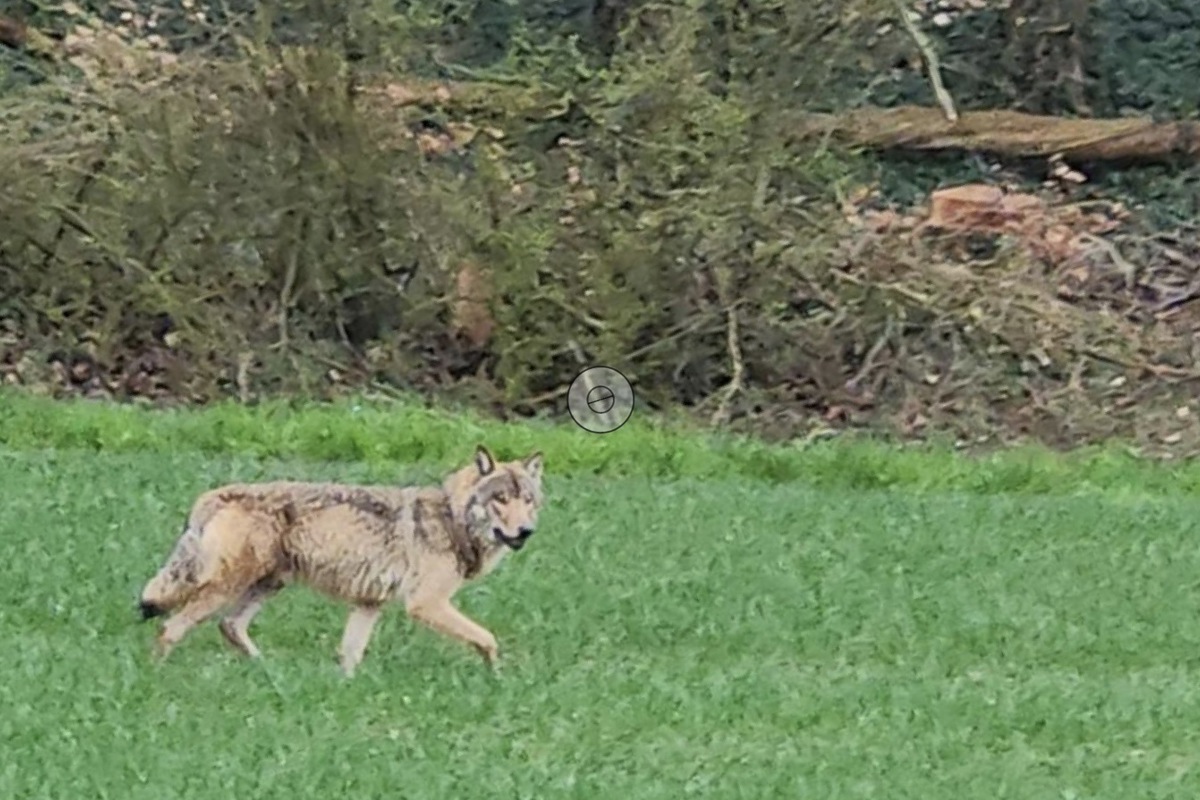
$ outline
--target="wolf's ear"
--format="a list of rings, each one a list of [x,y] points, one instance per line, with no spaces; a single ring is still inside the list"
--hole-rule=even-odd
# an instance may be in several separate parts
[[[476,448],[474,459],[477,467],[481,476],[486,476],[495,470],[495,462],[494,458],[487,448],[480,444]]]
[[[523,466],[528,475],[534,480],[540,482],[543,474],[543,454],[538,450],[523,460]]]

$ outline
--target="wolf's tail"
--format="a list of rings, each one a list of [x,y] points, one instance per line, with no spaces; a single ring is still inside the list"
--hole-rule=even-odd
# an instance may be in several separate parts
[[[147,582],[140,596],[139,607],[142,619],[146,620],[166,614],[187,602],[209,579],[213,560],[204,552],[202,532],[188,524],[183,529],[175,546],[163,567]]]

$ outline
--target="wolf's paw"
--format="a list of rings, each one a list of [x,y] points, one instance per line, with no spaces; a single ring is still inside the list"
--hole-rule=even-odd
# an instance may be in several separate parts
[[[499,671],[500,660],[498,644],[494,638],[490,638],[487,642],[476,645],[475,648],[483,659],[488,668],[494,672]]]
[[[165,633],[161,633],[156,638],[152,647],[151,652],[152,660],[156,663],[161,663],[166,660],[173,649],[175,643],[168,638]]]

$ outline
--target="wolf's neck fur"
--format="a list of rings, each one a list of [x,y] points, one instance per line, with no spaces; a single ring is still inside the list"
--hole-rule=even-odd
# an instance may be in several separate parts
[[[508,547],[492,536],[490,525],[486,520],[478,520],[472,512],[474,491],[481,477],[475,465],[471,464],[446,476],[442,483],[441,488],[447,499],[451,518],[452,544],[465,578],[469,580],[490,572],[508,551]]]
[[[452,474],[445,479],[441,488],[445,496],[449,514],[448,524],[450,543],[464,579],[471,580],[481,574],[494,549],[486,531],[477,530],[478,526],[472,524],[469,509],[471,504],[470,487],[476,476],[467,469]]]

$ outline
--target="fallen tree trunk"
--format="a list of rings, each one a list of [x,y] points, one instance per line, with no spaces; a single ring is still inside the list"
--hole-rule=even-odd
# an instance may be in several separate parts
[[[960,112],[959,120],[949,121],[939,107],[904,106],[895,108],[864,108],[839,114],[801,112],[785,123],[797,139],[831,135],[845,143],[878,150],[970,150],[1017,158],[1047,158],[1060,155],[1067,163],[1200,161],[1200,121],[1157,121],[1147,118],[1067,118],[1001,110]],[[561,102],[559,98],[534,88],[434,81],[390,83],[373,90],[390,106],[438,106],[463,110],[482,105],[527,111]]]
[[[864,108],[840,114],[801,113],[795,120],[794,135],[804,138],[829,135],[846,143],[880,150],[973,150],[1011,157],[1047,157],[1058,155],[1074,163],[1102,161],[1159,162],[1179,160],[1200,160],[1200,123],[1191,121],[1157,122],[1147,118],[1062,118],[1002,110],[961,112],[957,122],[949,122],[939,108],[906,106],[888,109]]]
[[[1148,118],[1065,118],[1002,110],[960,112],[959,120],[950,122],[939,107],[904,106],[890,109],[864,108],[839,114],[799,113],[787,123],[792,135],[801,138],[831,135],[845,143],[880,150],[971,150],[1018,158],[1047,158],[1058,155],[1068,162],[1164,162],[1182,160],[1200,161],[1200,121],[1157,122]],[[392,107],[435,106],[465,110],[482,105],[529,110],[562,101],[534,88],[434,81],[390,83],[372,90]]]

